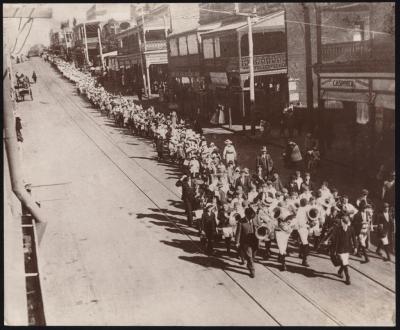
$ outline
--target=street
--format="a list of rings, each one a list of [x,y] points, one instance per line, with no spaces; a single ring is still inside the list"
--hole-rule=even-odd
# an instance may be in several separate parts
[[[156,161],[156,153],[151,141],[130,135],[127,130],[115,127],[114,123],[91,106],[84,97],[77,95],[75,86],[40,58],[36,57],[15,67],[30,76],[34,69],[39,79],[32,87],[34,100],[17,103],[17,110],[23,125],[23,162],[26,180],[31,183],[34,196],[52,216],[40,246],[42,289],[47,325],[193,325],[322,326],[326,325],[367,326],[386,326],[395,324],[395,263],[382,261],[377,255],[371,253],[371,262],[363,265],[360,258],[351,256],[352,286],[346,286],[339,278],[328,256],[312,253],[309,258],[310,268],[303,267],[296,253],[287,258],[287,272],[281,272],[275,257],[267,261],[257,257],[255,280],[249,277],[245,266],[241,266],[238,259],[226,254],[223,243],[219,243],[216,256],[208,257],[202,250],[197,231],[185,225],[185,216],[180,198],[180,190],[174,185],[182,173],[174,165]],[[221,141],[228,132],[217,129],[206,134],[210,141]],[[277,249],[273,244],[272,251],[276,253]],[[275,155],[282,151],[276,148]],[[236,138],[235,143],[242,143]]]

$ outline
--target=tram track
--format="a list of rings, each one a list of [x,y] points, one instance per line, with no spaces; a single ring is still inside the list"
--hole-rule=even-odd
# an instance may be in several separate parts
[[[199,252],[204,253],[203,249],[193,238],[193,231],[188,230],[177,224],[176,221],[172,220],[159,204],[135,182],[123,168],[108,155],[98,143],[87,133],[82,124],[71,115],[70,110],[90,120],[92,126],[99,132],[116,148],[129,159],[129,156],[108,133],[104,131],[96,121],[88,114],[82,108],[70,95],[65,96],[65,91],[57,81],[48,79],[45,84],[48,89],[49,93],[71,119],[80,129],[96,146],[129,180],[138,188],[163,215],[167,221],[177,228],[183,235],[187,236]],[[286,285],[294,292],[316,308],[321,313],[337,325],[344,325],[342,322],[303,292],[295,285],[283,277],[274,269],[262,263],[257,262]],[[230,275],[229,272],[222,268],[221,270],[256,304],[278,325],[284,325],[258,302],[256,298]],[[180,198],[176,192],[172,190],[138,162],[131,158],[128,160],[132,161],[173,195]],[[394,292],[369,276],[357,270],[361,274],[375,283],[394,293]],[[58,93],[50,94],[50,85],[57,87],[58,91],[63,92],[63,94]],[[68,103],[77,110],[73,111],[68,105]],[[37,71],[41,72],[41,68],[38,70],[36,66]],[[42,77],[46,76],[42,74]]]
[[[94,123],[95,127],[117,148],[127,157],[130,157],[118,144],[107,132],[105,132],[93,118],[92,116],[81,110],[81,106],[74,101],[71,97],[68,97],[70,100],[83,115]],[[350,268],[354,270],[380,286],[395,295],[395,291],[364,272],[350,265]],[[177,197],[180,198],[179,194],[172,190],[160,180],[144,167],[137,161],[135,159],[131,159],[131,160],[158,182],[169,191]],[[269,270],[273,272],[273,270],[267,266],[263,265],[265,267]],[[58,82],[55,83],[61,90],[61,88]],[[315,257],[319,257],[320,256],[312,255]],[[328,258],[323,258],[326,259]]]

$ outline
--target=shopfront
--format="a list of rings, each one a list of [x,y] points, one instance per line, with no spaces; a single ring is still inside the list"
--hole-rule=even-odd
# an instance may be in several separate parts
[[[326,143],[323,147],[329,149],[337,149],[346,161],[352,163],[361,170],[372,171],[383,161],[389,167],[394,166],[394,79],[385,79],[362,76],[358,77],[325,75],[320,79],[321,96],[323,107],[319,125],[320,129],[323,133]]]

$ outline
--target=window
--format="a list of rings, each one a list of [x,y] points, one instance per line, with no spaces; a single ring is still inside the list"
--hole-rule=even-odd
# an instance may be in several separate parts
[[[178,56],[177,39],[174,38],[169,40],[170,56]]]
[[[217,37],[214,39],[215,49],[215,57],[219,57],[221,56],[220,49],[220,41],[219,37]]]
[[[198,45],[197,36],[196,34],[192,34],[187,37],[188,48],[189,54],[198,54]]]
[[[206,59],[210,59],[214,57],[213,44],[213,39],[209,38],[211,39],[204,39],[203,42],[203,50],[204,58]]]
[[[179,40],[179,55],[182,56],[187,55],[188,52],[187,47],[186,36],[182,37],[180,37]]]

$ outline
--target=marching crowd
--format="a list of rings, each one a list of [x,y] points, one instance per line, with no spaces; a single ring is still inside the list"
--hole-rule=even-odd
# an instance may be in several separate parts
[[[146,109],[132,100],[109,93],[90,74],[81,72],[72,65],[59,59],[51,59],[62,74],[75,83],[79,93],[86,95],[90,102],[104,114],[113,119],[118,127],[127,127],[132,134],[153,139],[159,160],[168,160],[179,165],[184,174],[176,183],[182,190],[182,197],[187,217],[187,224],[198,229],[201,241],[209,255],[214,254],[216,245],[223,239],[228,254],[235,250],[234,255],[247,265],[251,277],[255,277],[254,262],[257,251],[262,251],[262,257],[268,259],[272,257],[271,248],[273,243],[277,245],[279,261],[282,271],[286,270],[285,258],[297,247],[303,266],[310,267],[307,258],[312,247],[318,253],[328,253],[334,266],[339,266],[338,276],[345,277],[345,284],[351,284],[348,268],[350,254],[354,253],[363,258],[365,263],[369,262],[368,252],[372,233],[376,235],[378,243],[376,253],[386,252],[385,261],[390,260],[390,248],[394,249],[394,238],[395,225],[394,208],[395,172],[391,174],[382,187],[381,201],[374,203],[370,200],[368,190],[363,189],[358,198],[350,203],[348,195],[341,194],[325,180],[320,187],[314,184],[311,173],[301,173],[302,158],[295,142],[290,141],[284,156],[294,172],[287,183],[281,179],[266,146],[262,147],[254,165],[254,171],[238,165],[236,148],[228,138],[222,151],[213,142],[208,143],[199,127],[179,118],[174,111],[168,114],[156,113],[153,107]]]

